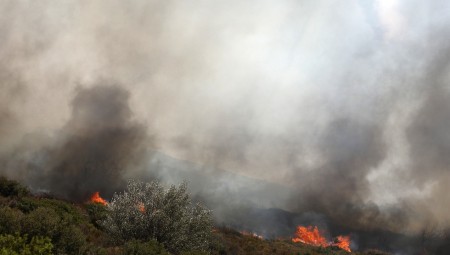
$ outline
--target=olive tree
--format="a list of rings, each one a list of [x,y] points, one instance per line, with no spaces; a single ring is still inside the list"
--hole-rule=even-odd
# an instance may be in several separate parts
[[[107,206],[107,216],[101,225],[113,236],[120,241],[139,240],[145,241],[152,240],[156,240],[164,245],[170,252],[177,253],[184,251],[207,251],[211,235],[212,224],[211,219],[211,212],[199,204],[192,204],[187,191],[187,187],[186,183],[166,189],[157,182],[144,183],[137,181],[129,181],[125,191],[114,195],[111,201]]]

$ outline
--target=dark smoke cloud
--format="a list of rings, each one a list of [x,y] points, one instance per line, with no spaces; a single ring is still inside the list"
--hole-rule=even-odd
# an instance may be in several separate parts
[[[300,173],[296,179],[302,179],[303,185],[299,186],[300,191],[292,198],[293,204],[300,207],[299,209],[306,209],[325,213],[345,225],[357,223],[362,226],[375,226],[379,224],[377,217],[381,214],[375,205],[365,205],[365,200],[369,193],[369,184],[366,177],[371,170],[379,165],[385,156],[386,148],[382,135],[382,127],[374,125],[366,125],[350,119],[339,119],[329,125],[319,145],[320,149],[323,153],[324,162],[319,168],[310,170],[306,173]],[[395,223],[399,222],[389,221]]]
[[[142,144],[145,142],[146,136],[144,127],[132,120],[132,114],[128,104],[129,93],[120,87],[114,86],[96,86],[89,89],[79,89],[72,102],[73,109],[71,118],[63,129],[63,136],[61,145],[53,149],[50,165],[51,169],[45,178],[48,183],[48,187],[52,192],[66,196],[67,198],[79,200],[84,199],[95,191],[99,191],[108,196],[122,187],[124,183],[123,174],[134,164],[138,164],[143,152]]]
[[[72,107],[71,117],[58,133],[56,140],[50,138],[42,140],[42,134],[34,134],[27,137],[25,144],[20,146],[5,156],[3,170],[28,183],[32,188],[49,191],[55,195],[68,199],[78,201],[85,201],[93,192],[98,191],[108,198],[116,191],[123,187],[126,173],[138,168],[149,141],[144,127],[133,119],[132,113],[129,107],[129,92],[117,86],[99,85],[88,88],[78,88],[71,103]],[[54,142],[49,144],[49,140]]]

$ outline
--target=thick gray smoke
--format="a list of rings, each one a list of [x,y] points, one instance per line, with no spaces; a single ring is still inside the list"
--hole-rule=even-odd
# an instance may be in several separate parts
[[[64,198],[79,201],[85,201],[93,192],[98,191],[108,197],[123,186],[127,171],[138,169],[145,152],[144,144],[148,145],[149,140],[143,126],[132,120],[132,114],[128,104],[129,93],[117,86],[100,85],[87,89],[77,89],[75,97],[71,102],[72,110],[71,117],[57,134],[58,139],[50,139],[51,143],[40,144],[40,146],[29,148],[30,144],[26,142],[11,152],[5,153],[3,171],[7,171],[13,178],[17,178],[31,185],[32,188],[46,190]],[[42,134],[34,134],[28,138],[34,139]],[[31,155],[25,158],[22,153]]]
[[[432,226],[438,232],[450,227],[448,191],[450,143],[449,43],[450,5],[447,1],[366,0],[338,1],[285,0],[281,1],[260,0],[215,2],[207,1],[62,1],[0,1],[0,173],[26,182],[36,189],[44,189],[73,200],[81,200],[97,189],[107,196],[121,187],[125,178],[158,178],[168,183],[187,179],[194,195],[208,203],[215,212],[216,220],[252,228],[263,221],[271,226],[315,223],[338,231],[390,231],[403,234],[416,234]],[[254,222],[247,226],[241,222]]]
[[[63,141],[47,156],[50,160],[49,171],[44,182],[48,182],[48,187],[53,193],[65,195],[69,198],[79,200],[84,199],[95,191],[99,191],[108,196],[119,188],[123,187],[123,171],[128,170],[134,164],[138,164],[143,152],[142,144],[146,139],[144,127],[131,121],[131,111],[128,105],[128,93],[119,87],[98,86],[87,90],[80,90],[72,102],[73,109],[71,118],[64,128]]]

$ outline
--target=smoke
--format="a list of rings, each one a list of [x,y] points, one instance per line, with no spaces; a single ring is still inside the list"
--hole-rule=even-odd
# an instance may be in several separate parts
[[[124,187],[123,171],[130,170],[133,164],[138,164],[143,152],[142,144],[146,138],[144,127],[131,121],[131,111],[128,105],[128,93],[119,87],[96,86],[90,89],[80,90],[72,101],[73,110],[71,118],[64,127],[64,137],[61,145],[54,148],[49,156],[51,169],[45,178],[48,183],[48,188],[57,194],[63,194],[72,199],[80,200],[87,197],[95,191],[99,191],[108,196],[118,189]]]
[[[267,222],[269,229],[279,224],[306,223],[308,218],[324,219],[331,229],[416,234],[432,225],[441,230],[449,227],[447,183],[450,179],[448,168],[450,100],[448,66],[449,4],[444,1],[358,0],[342,3],[325,1],[229,1],[225,3],[158,1],[73,1],[57,3],[13,0],[0,2],[0,155],[1,173],[26,182],[36,189],[48,190],[66,198],[81,201],[93,191],[99,191],[107,196],[121,187],[125,178],[158,178],[168,183],[189,180],[192,194],[210,204],[220,222],[254,222],[251,227]],[[274,207],[299,215],[290,220],[278,220],[278,211],[260,212]],[[273,222],[266,215],[275,215]]]
[[[145,151],[144,145],[151,144],[143,126],[132,119],[132,114],[128,104],[129,93],[118,86],[104,85],[98,85],[91,88],[79,88],[71,102],[72,108],[71,117],[67,122],[57,133],[57,139],[54,138],[34,146],[28,141],[1,160],[7,163],[3,168],[17,178],[21,179],[35,189],[46,190],[64,198],[79,201],[83,201],[95,191],[99,191],[106,196],[111,196],[116,191],[124,186],[124,180],[126,173],[138,168]],[[32,140],[41,139],[42,134],[34,134],[27,137]],[[22,153],[30,155],[28,157],[21,155]]]
[[[344,225],[361,225],[365,227],[376,226],[380,223],[378,218],[381,213],[374,203],[366,203],[365,199],[370,193],[370,184],[366,177],[370,171],[374,168],[384,159],[386,151],[386,145],[383,140],[382,128],[376,125],[364,125],[353,120],[341,119],[329,124],[319,144],[319,150],[323,152],[324,161],[317,167],[306,173],[300,173],[295,179],[302,179],[303,184],[299,186],[299,193],[295,194],[293,204],[302,208],[308,208],[314,211],[322,212],[335,218],[336,222],[340,222]],[[384,225],[388,227],[387,223],[392,224],[398,224],[402,222],[389,220]]]

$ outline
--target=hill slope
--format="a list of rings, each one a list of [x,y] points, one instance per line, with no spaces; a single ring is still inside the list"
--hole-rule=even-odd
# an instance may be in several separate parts
[[[46,195],[39,196],[30,194],[27,189],[18,183],[0,177],[0,254],[169,254],[160,243],[154,242],[142,243],[138,241],[123,243],[117,243],[104,231],[98,223],[106,216],[106,207],[100,204],[94,203],[75,204]],[[335,247],[329,248],[315,247],[293,242],[287,239],[281,240],[264,240],[249,234],[244,234],[230,228],[220,227],[213,230],[213,238],[211,242],[210,253],[219,255],[238,254],[311,254],[351,254]],[[351,253],[354,254],[384,254],[380,252],[369,251],[364,253]]]

